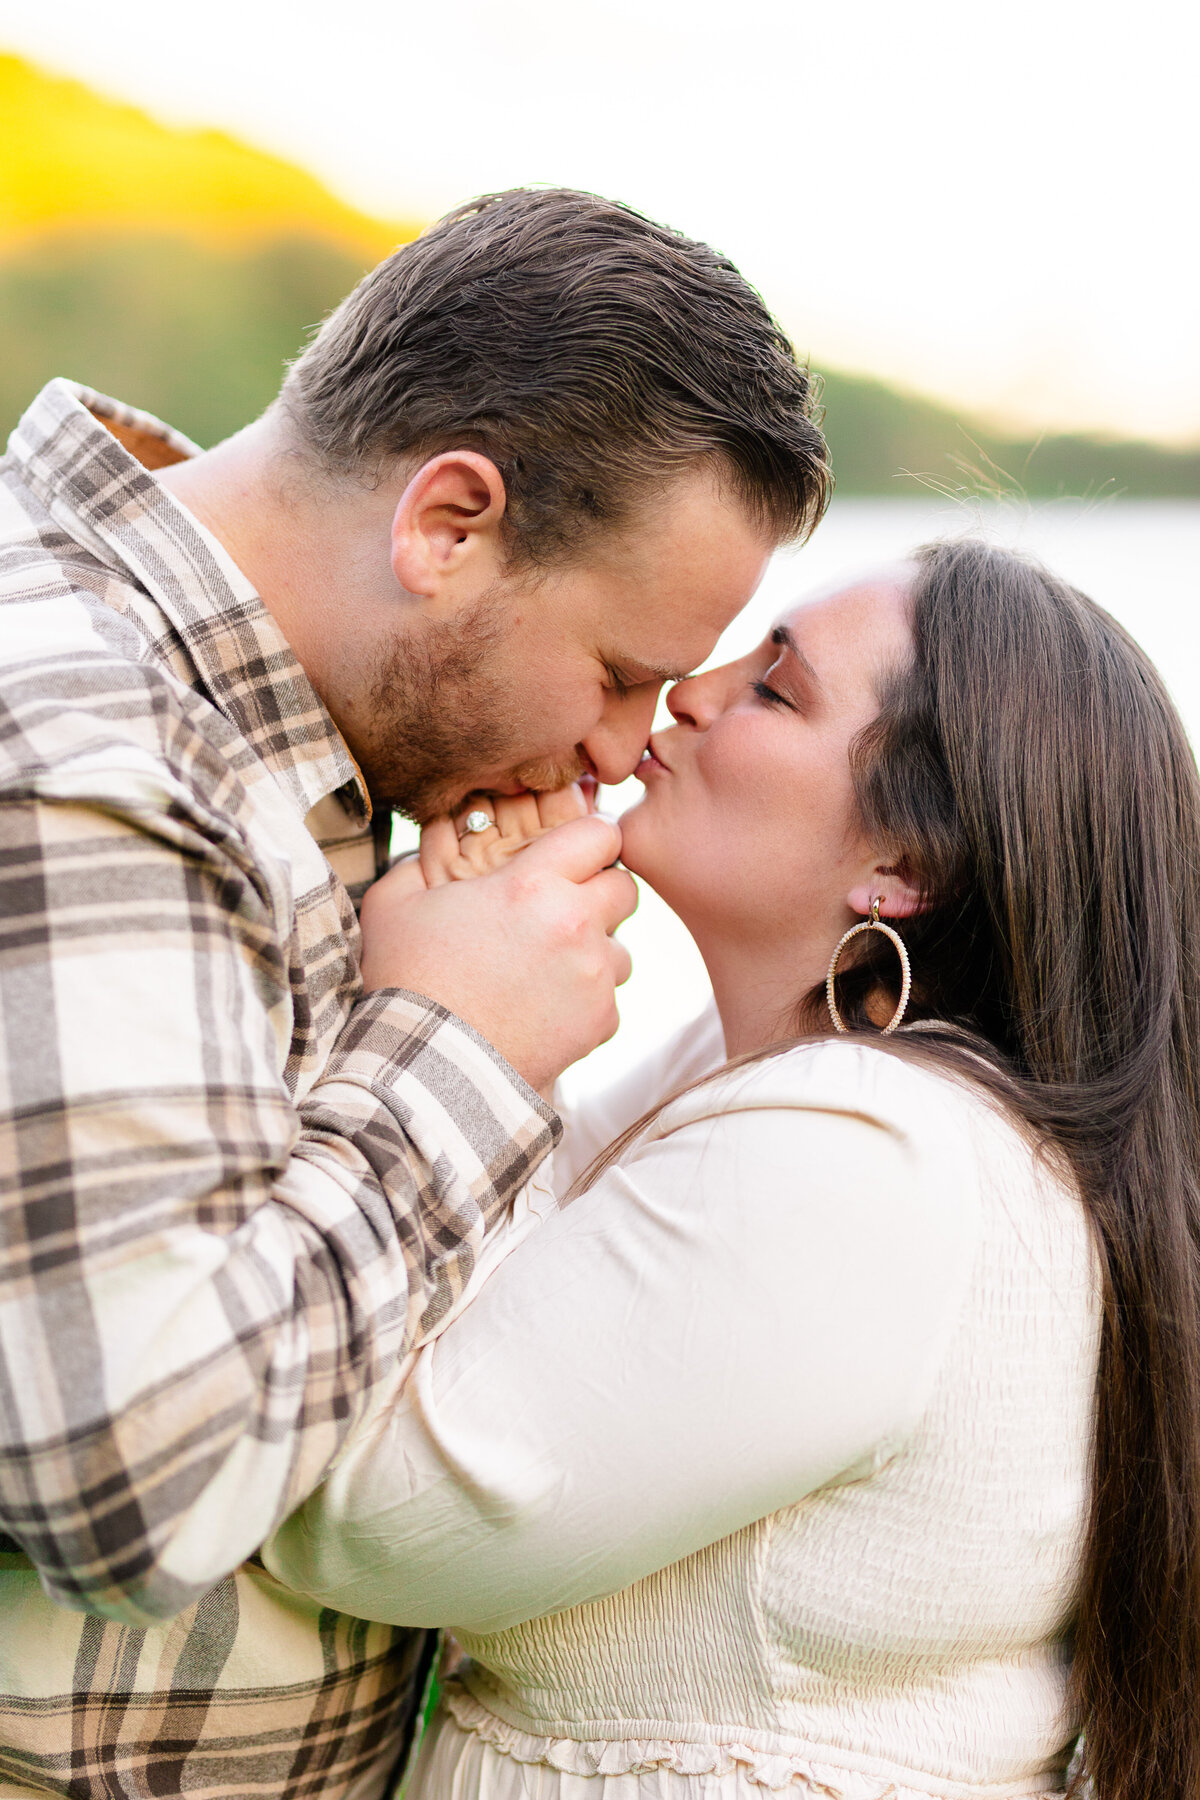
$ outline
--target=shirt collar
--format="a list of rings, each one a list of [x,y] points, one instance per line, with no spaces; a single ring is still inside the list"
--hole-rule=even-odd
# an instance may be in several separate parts
[[[298,801],[304,814],[335,791],[353,814],[369,820],[371,808],[364,780],[341,736],[270,612],[216,538],[152,476],[103,420],[117,428],[125,442],[142,440],[144,455],[157,466],[199,453],[196,445],[152,416],[76,384],[58,378],[47,385],[26,412],[9,442],[9,453],[38,497],[64,529],[79,538],[78,525],[111,566],[137,582],[148,593],[186,649],[212,699]]]

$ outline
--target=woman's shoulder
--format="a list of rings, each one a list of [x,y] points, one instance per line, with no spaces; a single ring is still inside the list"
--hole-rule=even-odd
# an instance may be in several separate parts
[[[691,1127],[746,1144],[769,1139],[774,1157],[786,1159],[797,1172],[807,1167],[808,1145],[829,1134],[831,1120],[841,1121],[841,1142],[895,1192],[903,1188],[922,1205],[958,1208],[964,1221],[968,1213],[1004,1217],[1019,1232],[1030,1216],[1055,1221],[1072,1239],[1086,1229],[1077,1185],[1064,1163],[971,1074],[969,1057],[953,1065],[858,1039],[826,1038],[799,1044],[754,1061],[722,1069],[665,1106],[647,1136],[667,1137]]]
[[[747,1111],[833,1112],[851,1115],[905,1137],[944,1130],[963,1131],[987,1105],[981,1089],[965,1074],[919,1061],[895,1050],[854,1039],[825,1038],[790,1046],[780,1051],[720,1070],[671,1102],[660,1115],[659,1130],[665,1134],[702,1119]]]

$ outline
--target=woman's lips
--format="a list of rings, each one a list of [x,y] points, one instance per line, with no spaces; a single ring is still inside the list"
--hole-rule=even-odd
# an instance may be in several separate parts
[[[657,771],[669,772],[668,767],[656,753],[652,742],[647,745],[641,762],[635,771],[635,775],[640,779],[645,779]]]

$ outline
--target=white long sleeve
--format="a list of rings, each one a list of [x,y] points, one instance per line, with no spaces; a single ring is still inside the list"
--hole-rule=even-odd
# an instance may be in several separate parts
[[[281,1580],[345,1612],[396,1623],[447,1624],[487,1632],[614,1591],[825,1485],[865,1473],[900,1442],[919,1419],[961,1302],[979,1230],[962,1108],[945,1104],[946,1083],[873,1049],[829,1043],[793,1051],[719,1078],[669,1106],[647,1137],[585,1195],[547,1222],[499,1266],[473,1303],[421,1357],[403,1394],[359,1432],[329,1480],[267,1545],[266,1564]]]
[[[711,1001],[698,1016],[678,1029],[612,1083],[570,1105],[556,1092],[554,1102],[564,1126],[564,1138],[553,1154],[553,1181],[560,1198],[594,1158],[640,1117],[680,1087],[718,1068],[725,1059],[725,1041],[716,1005]]]

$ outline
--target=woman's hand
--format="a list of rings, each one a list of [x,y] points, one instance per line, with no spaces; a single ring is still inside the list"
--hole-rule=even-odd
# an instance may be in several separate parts
[[[426,885],[430,888],[488,873],[503,867],[515,854],[558,825],[586,816],[590,809],[580,785],[574,784],[553,792],[513,796],[476,795],[468,797],[454,817],[441,816],[422,828],[419,861]],[[483,815],[490,821],[485,830],[466,830],[466,820],[474,822]]]

